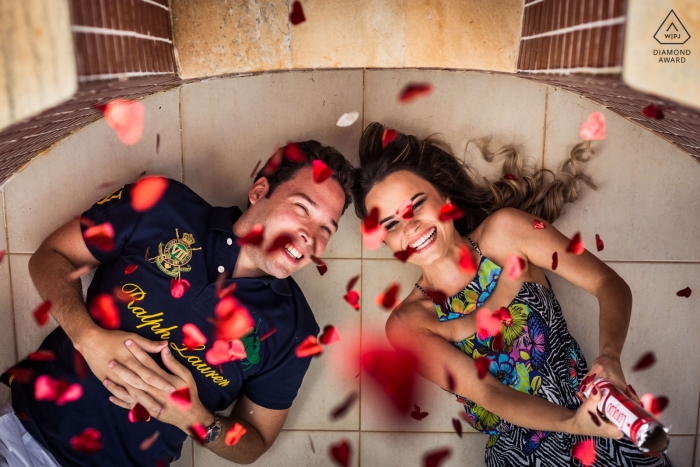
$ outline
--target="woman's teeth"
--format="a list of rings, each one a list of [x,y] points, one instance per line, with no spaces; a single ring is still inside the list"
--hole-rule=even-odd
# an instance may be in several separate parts
[[[436,232],[436,228],[434,226],[430,231],[420,238],[408,246],[417,250],[420,250],[429,244],[433,238]]]
[[[285,246],[285,249],[290,256],[297,260],[298,260],[304,255],[300,252],[290,244],[289,244]]]

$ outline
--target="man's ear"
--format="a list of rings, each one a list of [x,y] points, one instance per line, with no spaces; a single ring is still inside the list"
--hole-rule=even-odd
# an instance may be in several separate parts
[[[269,191],[270,186],[267,178],[264,176],[255,181],[251,187],[248,194],[249,200],[252,205],[256,204],[258,200],[266,196]]]

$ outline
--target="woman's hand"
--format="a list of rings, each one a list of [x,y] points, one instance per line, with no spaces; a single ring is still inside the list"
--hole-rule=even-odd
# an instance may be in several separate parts
[[[571,434],[602,437],[617,439],[621,439],[624,435],[613,423],[602,418],[599,414],[597,406],[602,396],[602,394],[595,386],[587,399],[583,393],[578,392],[577,396],[583,403],[574,414],[571,420],[571,426],[569,431]]]
[[[621,366],[619,358],[602,354],[593,362],[589,371],[583,380],[588,383],[580,388],[584,393],[586,389],[596,378],[603,378],[609,381],[619,390],[625,394],[636,403],[641,405],[640,399],[634,391],[629,389],[630,387],[626,382]]]

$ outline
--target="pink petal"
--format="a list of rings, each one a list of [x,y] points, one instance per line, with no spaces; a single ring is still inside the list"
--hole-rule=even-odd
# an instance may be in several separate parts
[[[67,403],[77,400],[83,396],[83,390],[81,385],[77,383],[69,385],[65,391],[57,397],[56,402],[58,406],[64,405]]]
[[[7,251],[3,249],[4,250],[0,250],[0,263],[1,263],[6,254]]]
[[[687,298],[691,296],[692,291],[689,287],[685,287],[687,288],[681,290],[677,292],[677,296],[685,297]]]
[[[358,400],[359,396],[358,392],[352,392],[342,403],[332,410],[330,416],[331,420],[336,420],[342,417],[354,404]]]
[[[242,437],[247,431],[242,425],[236,422],[226,433],[225,438],[225,444],[228,446],[232,446],[238,443]]]
[[[490,360],[486,357],[479,356],[475,361],[478,372],[478,378],[483,379],[489,371],[490,364]]]
[[[96,428],[85,428],[82,432],[70,439],[70,444],[73,450],[90,455],[94,454],[102,449],[101,433]]]
[[[468,274],[472,274],[476,273],[477,266],[474,262],[469,249],[466,246],[462,245],[460,247],[460,253],[459,266],[464,272]]]
[[[106,223],[93,226],[86,229],[83,233],[83,237],[86,244],[92,245],[101,250],[106,252],[111,251],[114,247],[114,231],[111,223],[107,222]]]
[[[597,233],[595,236],[595,238],[597,251],[602,251],[604,248],[604,243],[603,241]]]
[[[182,330],[184,336],[183,340],[183,344],[186,348],[190,349],[194,349],[198,347],[206,344],[207,340],[203,333],[199,329],[195,324],[188,323],[183,326]]]
[[[284,155],[290,162],[297,163],[304,163],[308,161],[306,157],[296,144],[292,142],[288,142],[284,149]]]
[[[321,344],[328,345],[332,344],[340,340],[340,335],[338,331],[335,327],[331,325],[327,325],[324,329],[324,333],[320,336],[319,341]]]
[[[423,462],[424,467],[437,467],[446,459],[451,455],[451,448],[444,448],[426,453],[423,459],[424,463]]]
[[[190,409],[192,404],[191,401],[190,391],[189,387],[184,387],[179,389],[172,393],[168,397],[168,402],[177,408],[182,411],[186,411]]]
[[[585,248],[581,239],[581,235],[578,231],[571,240],[568,246],[566,251],[574,254],[579,255],[584,252]]]
[[[49,316],[49,311],[52,305],[51,301],[47,300],[42,303],[34,310],[32,314],[35,320],[39,326],[44,326],[48,322]]]
[[[292,10],[289,17],[291,23],[294,25],[300,24],[306,20],[301,3],[298,1],[294,1],[292,5]]]
[[[255,166],[253,170],[250,175],[250,178],[253,178],[257,172],[260,165],[262,161],[263,160],[258,160],[258,161]]]
[[[204,426],[203,426],[199,423],[195,423],[189,428],[192,430],[194,439],[201,444],[203,444],[207,434],[207,431]]]
[[[138,448],[142,451],[148,450],[153,444],[156,441],[160,434],[161,433],[157,430],[149,437],[143,440]]]
[[[330,455],[334,462],[339,465],[343,467],[348,467],[349,463],[350,453],[350,446],[346,440],[342,440],[337,444],[331,445],[330,450]]]
[[[138,402],[128,413],[128,419],[131,423],[135,423],[141,421],[145,421],[145,422],[149,421],[151,417],[148,411]]]
[[[382,135],[382,149],[384,149],[395,139],[397,135],[397,131],[393,129],[385,128]]]
[[[498,316],[496,316],[489,310],[483,307],[478,310],[476,317],[477,329],[479,337],[483,339],[490,336],[495,336],[501,333],[501,321]]]
[[[139,102],[118,99],[108,103],[104,110],[104,117],[106,122],[115,132],[120,141],[126,145],[131,145],[135,144],[141,139],[143,132],[145,110],[143,105]]]
[[[124,274],[128,275],[131,274],[137,270],[138,266],[139,265],[134,264],[130,264],[125,267]]]
[[[356,290],[349,290],[344,296],[345,301],[351,305],[356,311],[360,309],[360,303],[359,305],[360,295]]]
[[[392,310],[398,303],[397,295],[400,289],[399,283],[394,282],[386,289],[375,297],[375,304],[384,308],[388,310]]]
[[[595,461],[596,457],[595,445],[593,439],[587,439],[583,441],[576,444],[573,448],[573,457],[580,461],[584,466],[589,467],[593,465]]]
[[[303,358],[311,356],[320,354],[324,349],[319,345],[316,336],[308,336],[302,343],[297,346],[295,351],[298,358]]]
[[[606,133],[606,125],[605,116],[599,112],[594,112],[589,116],[588,120],[581,125],[579,133],[581,138],[586,141],[597,140],[601,140],[605,139]]]
[[[237,240],[237,245],[242,246],[247,244],[254,245],[260,245],[263,240],[263,235],[264,229],[263,225],[259,224],[255,224],[249,232],[242,237]]]
[[[56,355],[53,351],[45,349],[40,349],[35,352],[29,354],[27,358],[34,361],[52,361],[56,359]]]
[[[461,421],[459,419],[453,418],[452,420],[453,428],[460,438],[462,438],[463,433],[463,429]]]
[[[414,396],[414,387],[416,379],[417,360],[414,354],[406,350],[363,350],[360,360],[361,366],[367,373],[383,390],[383,394],[390,398],[396,411],[400,413],[408,413]]]
[[[154,176],[145,177],[138,181],[133,187],[131,191],[131,205],[133,210],[137,212],[144,212],[154,207],[164,194],[168,186],[168,180],[162,177]]]
[[[406,199],[396,211],[396,215],[404,219],[409,220],[413,218],[413,201],[410,199]]]
[[[247,310],[235,299],[229,296],[221,299],[215,308],[215,314],[219,319],[214,321],[215,327],[215,335],[216,339],[227,340],[225,341],[238,339],[246,334],[254,327],[254,323]]]
[[[362,237],[364,246],[369,250],[376,250],[382,243],[386,237],[387,233],[386,228],[379,224],[379,212],[375,206],[363,220],[361,227]]]
[[[521,258],[515,255],[509,255],[508,260],[507,258],[506,273],[510,280],[515,281],[521,276],[525,267],[525,261]]]
[[[90,314],[103,328],[112,330],[114,329],[118,329],[120,324],[120,318],[119,311],[110,294],[101,293],[94,297],[90,309]]]
[[[312,162],[313,168],[313,176],[315,183],[321,183],[333,175],[333,171],[321,160],[315,160]]]
[[[541,221],[537,219],[536,218],[533,222],[533,225],[535,229],[544,229],[546,228],[545,224]]]
[[[558,253],[556,252],[554,252],[552,256],[552,270],[556,270],[558,266]]]
[[[406,262],[409,257],[418,250],[415,250],[417,249],[410,246],[405,250],[401,250],[394,253],[394,257],[400,261],[402,262]]]
[[[502,177],[506,180],[509,180],[517,182],[520,182],[520,180],[517,176],[510,174],[506,174]]]
[[[269,176],[278,170],[282,162],[283,154],[283,148],[278,148],[272,156],[268,160],[262,170],[263,176]]]
[[[180,279],[172,278],[171,281],[171,289],[170,291],[173,298],[177,299],[181,298],[184,294],[190,287],[190,283],[185,279]]]
[[[659,120],[664,118],[664,115],[662,111],[653,104],[650,105],[644,108],[642,112],[645,117],[657,119]]]
[[[450,203],[447,203],[441,207],[439,217],[440,222],[446,222],[452,220],[456,220],[463,217],[464,213],[456,206]]]
[[[431,93],[433,89],[433,85],[429,83],[410,83],[402,90],[399,96],[399,101],[404,104],[411,102],[420,97],[426,97]]]
[[[637,361],[633,367],[632,371],[637,371],[644,370],[653,366],[656,362],[655,353],[650,351],[641,356]]]
[[[346,291],[350,291],[352,289],[359,279],[359,277],[361,276],[357,275],[351,278],[346,286]]]
[[[410,414],[411,418],[420,421],[429,415],[429,413],[427,412],[421,412],[420,407],[414,404],[414,409]]]

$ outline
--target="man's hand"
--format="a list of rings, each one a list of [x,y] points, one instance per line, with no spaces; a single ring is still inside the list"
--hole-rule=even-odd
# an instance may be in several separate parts
[[[190,371],[175,359],[167,346],[161,350],[162,360],[167,368],[172,374],[164,370],[138,345],[128,340],[123,347],[141,364],[136,369],[128,368],[115,361],[110,362],[113,372],[126,384],[122,386],[109,379],[105,379],[104,383],[108,390],[114,395],[109,398],[111,402],[126,409],[132,409],[136,403],[141,404],[149,413],[153,417],[163,422],[176,426],[191,436],[190,428],[195,422],[206,425],[212,422],[214,417],[204,406],[199,399],[196,384]],[[176,388],[181,389],[185,386],[189,388],[192,406],[189,410],[183,411],[169,402],[169,396]],[[160,381],[165,381],[173,387],[172,391],[164,389],[159,385]]]
[[[95,376],[102,381],[108,378],[118,384],[123,385],[124,381],[108,365],[110,361],[115,361],[134,372],[139,371],[143,372],[147,370],[143,365],[124,344],[128,340],[135,342],[144,352],[157,353],[167,346],[167,342],[163,341],[158,342],[149,340],[136,334],[117,330],[108,330],[95,326],[82,337],[75,345],[76,349],[82,354]],[[149,374],[149,380],[154,386],[167,391],[174,387],[168,380]]]

